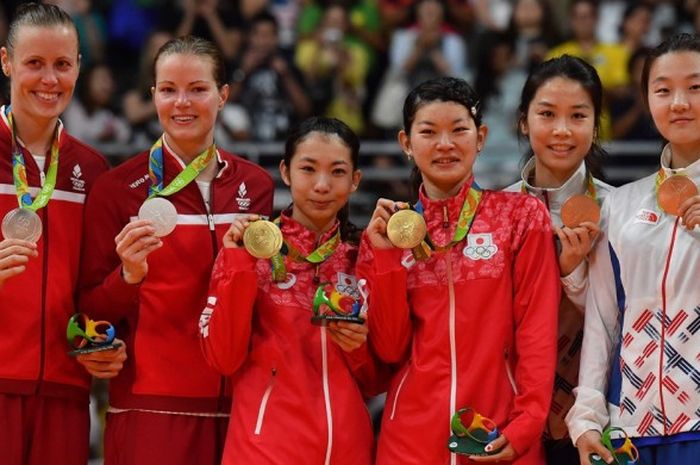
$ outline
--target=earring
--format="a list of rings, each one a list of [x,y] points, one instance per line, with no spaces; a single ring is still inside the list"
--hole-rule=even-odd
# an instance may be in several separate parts
[[[411,162],[413,159],[413,157],[410,150],[407,150],[405,153],[408,161]]]

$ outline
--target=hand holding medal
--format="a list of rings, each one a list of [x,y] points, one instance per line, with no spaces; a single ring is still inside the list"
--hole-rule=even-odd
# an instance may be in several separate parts
[[[388,199],[380,198],[366,229],[367,235],[372,245],[376,249],[388,249],[396,247],[389,238],[387,226],[392,216],[397,210],[397,203]]]
[[[0,240],[0,286],[1,288],[5,281],[25,271],[27,263],[29,262],[30,258],[38,256],[37,246],[35,243],[13,239]]]
[[[130,284],[135,284],[141,282],[147,274],[148,270],[147,258],[149,254],[163,245],[162,240],[156,236],[156,229],[150,220],[135,220],[126,225],[115,238],[116,246],[116,251],[122,263],[122,273],[124,281]]]
[[[671,215],[681,217],[687,229],[693,229],[696,225],[700,224],[700,197],[698,194],[698,188],[691,178],[684,175],[674,175],[664,179],[661,170],[657,176],[657,199],[659,207],[665,212]]]

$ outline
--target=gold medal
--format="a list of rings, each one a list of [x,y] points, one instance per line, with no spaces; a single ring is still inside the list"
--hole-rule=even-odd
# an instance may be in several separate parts
[[[679,216],[679,206],[688,199],[698,194],[698,189],[694,182],[689,177],[681,175],[673,175],[662,182],[658,189],[657,198],[659,206],[667,213],[675,216]]]
[[[246,249],[253,257],[261,259],[268,259],[273,257],[281,250],[283,239],[280,229],[272,222],[265,220],[259,220],[251,223],[246,229],[243,236],[243,242]]]
[[[597,202],[592,198],[583,194],[573,196],[566,200],[562,206],[561,213],[561,218],[564,225],[570,228],[578,227],[582,222],[590,222],[598,224],[600,220],[600,208]]]
[[[394,246],[403,249],[412,249],[421,244],[425,237],[427,229],[425,222],[422,216],[414,210],[404,209],[393,214],[390,218],[387,224],[387,236]]]

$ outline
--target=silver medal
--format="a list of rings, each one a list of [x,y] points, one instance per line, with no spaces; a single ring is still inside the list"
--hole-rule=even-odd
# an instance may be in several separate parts
[[[139,209],[138,218],[141,219],[151,220],[155,229],[155,235],[158,237],[168,236],[175,228],[177,223],[177,211],[173,204],[165,198],[159,197],[155,197],[146,200]]]
[[[5,215],[2,221],[1,229],[4,239],[17,239],[35,243],[38,241],[42,233],[42,223],[40,218],[34,211],[23,208],[16,208]]]

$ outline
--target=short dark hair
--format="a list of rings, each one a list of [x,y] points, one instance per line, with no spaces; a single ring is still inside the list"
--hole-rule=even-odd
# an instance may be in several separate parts
[[[700,36],[694,34],[680,33],[672,36],[651,50],[647,55],[642,72],[641,83],[642,93],[648,109],[648,98],[650,71],[652,66],[656,59],[663,55],[674,52],[678,52],[687,51],[700,53]]]

